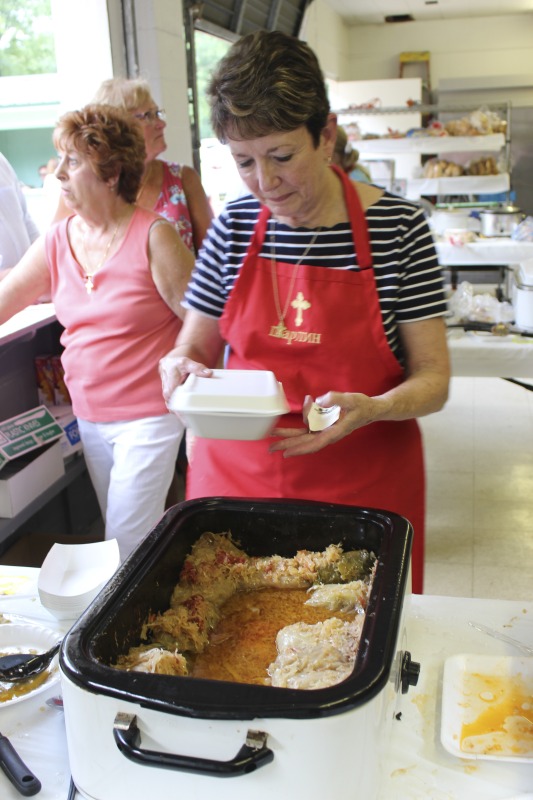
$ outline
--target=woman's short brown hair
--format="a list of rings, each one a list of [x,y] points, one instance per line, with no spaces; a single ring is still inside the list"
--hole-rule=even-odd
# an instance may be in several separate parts
[[[139,127],[124,110],[108,105],[89,104],[80,110],[68,112],[62,116],[58,122],[53,135],[54,146],[61,151],[71,148],[89,158],[94,174],[103,181],[118,177],[117,192],[128,204],[135,202],[143,173],[146,153],[143,134]]]
[[[207,92],[211,107],[211,123],[216,136],[224,143],[228,137],[239,139],[252,139],[278,131],[291,131],[305,124],[317,147],[330,110],[325,81],[316,56],[305,42],[278,31],[256,31],[238,40],[220,61],[209,83]]]

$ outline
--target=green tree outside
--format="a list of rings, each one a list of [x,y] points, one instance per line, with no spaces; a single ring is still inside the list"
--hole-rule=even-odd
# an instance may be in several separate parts
[[[0,0],[0,76],[14,76],[53,73],[57,72],[50,0],[26,0],[22,3],[15,0]]]
[[[218,62],[225,54],[231,45],[230,41],[199,31],[195,31],[195,46],[198,100],[199,134],[201,139],[210,138],[214,136],[211,126],[209,105],[206,95],[206,89],[213,71]]]

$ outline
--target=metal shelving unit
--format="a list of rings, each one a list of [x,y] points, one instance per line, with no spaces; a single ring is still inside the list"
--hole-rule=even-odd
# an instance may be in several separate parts
[[[511,132],[511,103],[499,103],[484,106],[488,111],[497,112],[506,123],[506,132],[486,135],[457,136],[420,135],[368,138],[363,138],[354,142],[363,160],[368,156],[377,160],[407,155],[430,155],[439,156],[452,153],[460,154],[482,152],[503,154],[505,171],[495,175],[445,177],[432,179],[401,175],[396,168],[393,175],[396,182],[402,181],[406,184],[405,196],[416,200],[423,196],[435,196],[439,198],[473,196],[481,194],[511,193],[511,165],[510,154]],[[389,116],[394,120],[395,116],[418,114],[422,117],[432,117],[444,122],[471,113],[473,109],[472,105],[412,104],[414,105],[379,107],[352,106],[335,111],[341,124],[346,126],[361,117]]]

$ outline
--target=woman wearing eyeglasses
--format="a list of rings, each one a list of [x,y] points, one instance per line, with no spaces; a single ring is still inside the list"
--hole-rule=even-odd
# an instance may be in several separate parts
[[[158,158],[167,148],[164,132],[166,127],[164,110],[159,109],[152,96],[148,82],[143,79],[112,78],[103,82],[94,97],[94,102],[110,104],[124,109],[139,121],[144,137],[147,154],[144,173],[137,199],[138,204],[156,212],[173,222],[185,243],[192,250],[198,252],[213,216],[211,208],[197,172],[192,167],[166,161]]]
[[[213,213],[199,176],[194,167],[166,161],[158,157],[166,150],[167,144],[165,139],[166,117],[163,109],[159,109],[152,97],[149,85],[144,79],[113,78],[102,82],[92,102],[122,108],[139,122],[144,138],[146,153],[145,167],[136,202],[142,207],[156,212],[173,223],[184,242],[193,253],[198,251],[213,217]],[[56,221],[68,213],[67,209],[59,208],[55,218]]]

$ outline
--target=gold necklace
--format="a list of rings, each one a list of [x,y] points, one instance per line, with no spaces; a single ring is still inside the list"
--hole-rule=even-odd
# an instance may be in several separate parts
[[[318,228],[311,239],[303,254],[294,266],[284,307],[282,311],[277,277],[275,247],[275,222],[274,220],[273,230],[269,233],[270,245],[270,251],[271,273],[272,278],[274,302],[278,319],[278,323],[273,329],[273,335],[282,337],[287,330],[285,323],[285,318],[288,311],[298,271],[300,266],[308,254],[315,243],[319,234],[324,229]]]
[[[91,294],[94,289],[94,283],[93,278],[106,261],[112,245],[116,237],[121,222],[120,218],[116,225],[113,233],[106,247],[102,258],[93,270],[89,267],[86,246],[86,238],[87,228],[85,228],[82,237],[82,244],[85,262],[82,266],[85,276],[85,287],[88,294]]]

